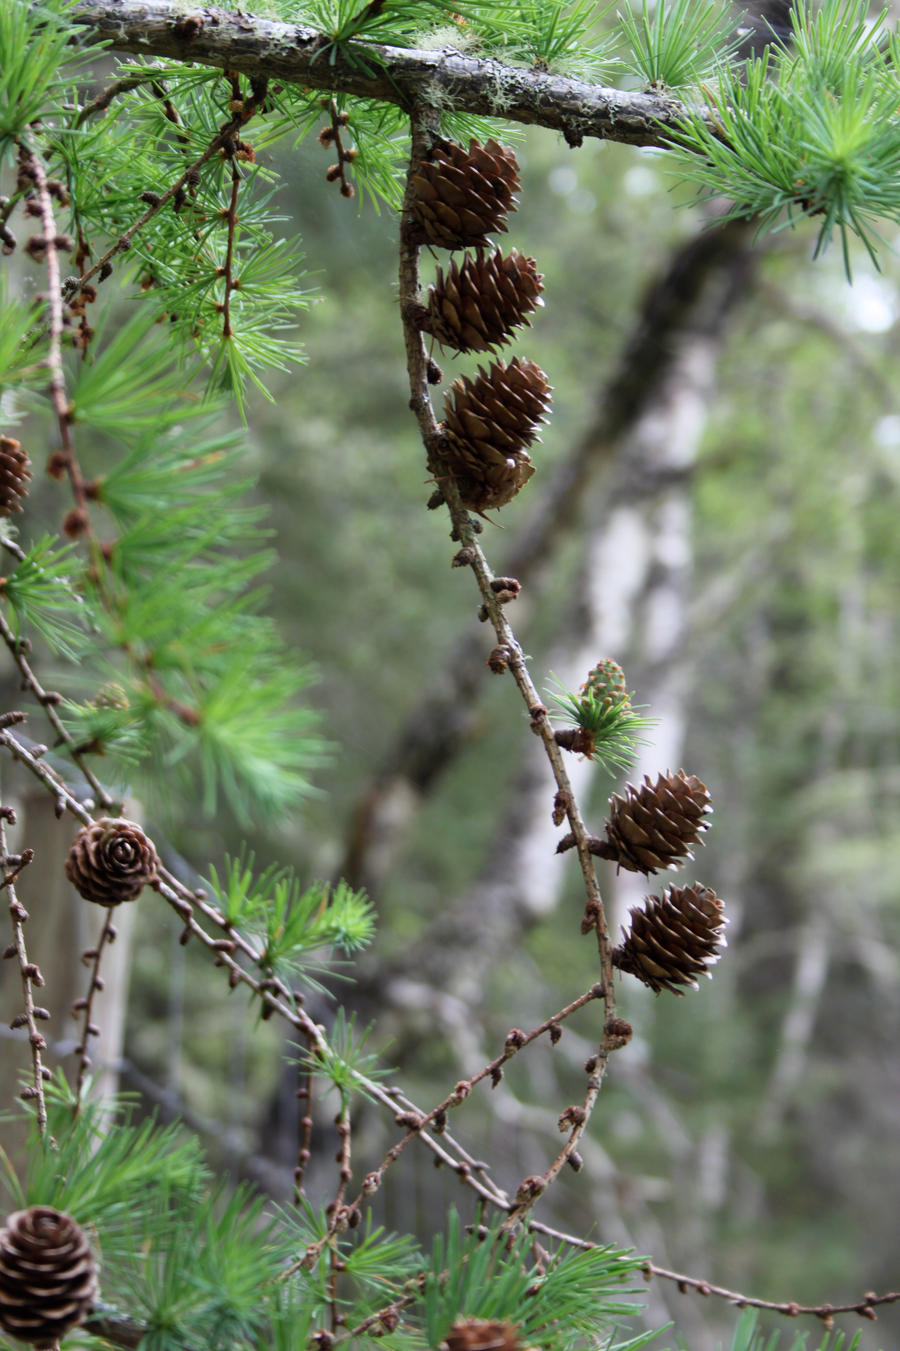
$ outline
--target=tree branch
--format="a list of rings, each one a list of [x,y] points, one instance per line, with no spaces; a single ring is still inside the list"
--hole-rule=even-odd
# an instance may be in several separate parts
[[[619,461],[622,443],[655,397],[687,335],[698,322],[698,310],[711,284],[735,274],[739,293],[750,263],[752,227],[745,222],[727,222],[701,231],[675,250],[658,275],[650,280],[637,317],[611,373],[597,395],[596,415],[572,453],[558,467],[503,560],[503,571],[517,577],[529,593],[537,593],[560,545],[583,520],[591,486]],[[463,635],[444,662],[443,682],[413,708],[356,804],[347,833],[346,852],[336,873],[376,895],[414,811],[462,749],[477,719],[474,711],[485,686],[485,637],[480,633]],[[658,491],[658,478],[648,465],[640,465],[610,488],[633,502],[639,494]],[[408,810],[391,813],[390,803],[400,795]]]
[[[432,51],[400,48],[352,40],[337,47],[315,29],[209,7],[186,11],[176,0],[79,0],[71,14],[96,39],[105,40],[116,50],[197,63],[342,94],[375,99],[409,109],[419,103],[535,125],[562,132],[569,144],[576,146],[587,136],[641,146],[667,145],[667,133],[677,128],[683,108],[676,100],[649,93],[623,91],[465,55],[452,49]]]
[[[875,1307],[900,1302],[900,1291],[893,1291],[882,1294],[868,1292],[856,1303],[804,1305],[794,1302],[775,1302],[743,1294],[698,1278],[667,1270],[648,1261],[642,1269],[647,1280],[654,1276],[675,1282],[682,1294],[692,1290],[705,1297],[714,1296],[724,1299],[740,1308],[750,1307],[770,1311],[788,1317],[795,1317],[804,1315],[818,1317],[827,1329],[832,1328],[835,1314],[855,1313],[869,1321],[876,1321]]]

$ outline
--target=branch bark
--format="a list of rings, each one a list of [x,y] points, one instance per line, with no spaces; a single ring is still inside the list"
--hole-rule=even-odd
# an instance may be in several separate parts
[[[115,50],[202,64],[322,90],[378,100],[410,109],[417,104],[506,119],[562,132],[569,144],[577,147],[586,136],[641,146],[669,145],[683,111],[679,101],[656,94],[617,90],[467,55],[451,49],[433,51],[401,48],[354,40],[337,46],[313,28],[207,7],[189,10],[174,0],[79,0],[71,14],[96,39],[105,40]]]

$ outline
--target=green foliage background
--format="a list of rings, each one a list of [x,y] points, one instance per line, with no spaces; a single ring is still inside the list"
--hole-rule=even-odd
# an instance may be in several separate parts
[[[716,1279],[772,1298],[837,1299],[897,1285],[892,1233],[896,1164],[899,897],[895,857],[898,736],[895,497],[900,475],[900,425],[893,401],[898,295],[890,225],[879,276],[861,245],[811,264],[821,221],[778,235],[721,357],[721,379],[692,493],[695,554],[691,632],[680,656],[691,714],[684,763],[712,786],[717,811],[703,869],[741,897],[738,931],[713,983],[675,1010],[625,988],[625,1011],[639,1029],[639,1074],[606,1085],[596,1127],[622,1186],[639,1193],[680,1269],[716,1257]],[[423,509],[429,489],[410,415],[396,297],[396,218],[367,199],[349,203],[323,180],[328,155],[309,135],[289,151],[274,135],[320,125],[318,98],[275,110],[257,148],[242,230],[266,250],[256,276],[258,309],[227,356],[204,345],[215,387],[242,392],[237,415],[218,407],[209,423],[191,407],[209,372],[182,398],[184,379],[169,358],[217,302],[216,279],[194,267],[198,236],[209,239],[228,183],[205,184],[181,237],[132,256],[154,276],[134,319],[131,299],[113,305],[96,362],[72,386],[89,473],[105,474],[103,504],[120,540],[113,579],[154,605],[96,616],[111,650],[158,632],[170,693],[206,699],[214,735],[189,747],[164,705],[148,708],[112,659],[106,677],[123,680],[177,768],[199,749],[200,773],[186,778],[188,807],[172,819],[158,778],[151,801],[171,844],[199,872],[247,839],[261,860],[277,859],[305,879],[334,873],[358,792],[420,694],[428,689],[477,609],[473,590],[447,566],[446,520]],[[577,439],[628,332],[646,278],[699,223],[696,210],[672,211],[670,157],[591,142],[575,153],[548,132],[515,133],[524,189],[512,236],[546,274],[546,306],[519,346],[551,374],[555,408],[529,495]],[[231,1133],[226,1159],[238,1172],[265,1134],[283,1046],[272,1026],[253,1028],[161,907],[142,906],[127,1055],[138,1075],[166,1082],[197,1125],[223,1121]],[[486,672],[478,733],[434,790],[379,904],[380,937],[362,977],[401,954],[480,875],[528,727],[507,691]],[[593,979],[592,953],[578,943],[575,881],[569,897],[493,974],[477,1014],[498,1046],[510,1025],[537,1021]],[[781,1136],[768,1140],[760,1127],[796,949],[818,911],[834,933],[831,985]],[[121,174],[125,189],[80,202],[85,225],[114,234],[133,218],[134,181],[157,182],[158,159],[138,160],[131,128],[109,153],[109,138],[90,132],[61,148],[64,159],[96,181]],[[307,681],[306,657],[282,667],[287,650],[310,654],[319,678],[285,722],[255,721],[243,684],[247,651],[272,656],[271,703]],[[691,1170],[726,1136],[735,1167],[726,1201],[700,1223],[691,1212]],[[426,1037],[399,1039],[405,1080],[429,1103],[446,1088],[453,1057]],[[197,152],[216,131],[229,83],[206,70],[178,89]],[[567,542],[525,640],[537,672],[553,638],[554,601],[564,599],[577,563],[578,540]],[[144,135],[175,171],[185,153],[159,103],[128,94]],[[122,751],[123,778],[152,793],[151,756],[126,717],[102,733]],[[232,655],[198,672],[180,660],[187,601],[195,622]],[[78,632],[61,631],[24,576],[17,617],[53,634],[61,657]],[[154,464],[171,470],[187,445],[197,493],[173,494],[147,471],[149,441]],[[137,331],[163,314],[171,336],[142,351],[137,400],[128,363]],[[59,491],[46,483],[33,493],[35,541],[58,528]],[[412,1209],[427,1231],[441,1229],[447,1193],[423,1184]],[[7,369],[36,385],[35,373],[15,365],[31,311],[10,309]],[[519,1068],[507,1080],[527,1109],[543,1107],[547,1082]],[[396,148],[372,139],[365,171],[385,189]],[[97,734],[87,687],[65,711],[79,734]],[[46,442],[48,420],[22,404],[22,440]],[[591,1225],[576,1181],[559,1203],[573,1224]],[[264,570],[269,610],[237,600]],[[210,522],[203,493],[215,482],[232,505]],[[192,596],[184,572],[198,558],[216,571]],[[309,357],[306,371],[282,370],[298,332]],[[529,506],[525,496],[501,517],[511,538]],[[488,547],[501,571],[505,535],[488,526]],[[655,1083],[670,1116],[647,1108],[645,1083]],[[314,791],[301,807],[278,815],[309,777]],[[312,730],[306,707],[318,708],[331,757]],[[269,195],[281,221],[267,240]],[[174,560],[166,542],[176,532],[186,543]],[[666,1136],[674,1119],[682,1141],[680,1155]],[[355,7],[329,18],[339,34]],[[483,1110],[486,1139],[503,1138]],[[444,359],[448,379],[469,364]],[[596,784],[598,815],[611,785]],[[890,1342],[866,1330],[864,1348]],[[45,52],[47,80],[61,53]],[[253,384],[263,370],[271,401]]]

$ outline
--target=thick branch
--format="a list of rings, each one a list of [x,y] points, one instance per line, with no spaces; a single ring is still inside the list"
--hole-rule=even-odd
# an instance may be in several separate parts
[[[96,38],[106,40],[116,50],[197,63],[314,88],[381,100],[407,108],[422,104],[539,125],[561,132],[575,146],[586,136],[644,146],[665,145],[667,132],[676,128],[683,108],[674,100],[648,93],[621,91],[462,54],[453,50],[412,50],[356,41],[333,49],[323,35],[308,27],[210,8],[186,9],[174,0],[78,0],[72,15]]]

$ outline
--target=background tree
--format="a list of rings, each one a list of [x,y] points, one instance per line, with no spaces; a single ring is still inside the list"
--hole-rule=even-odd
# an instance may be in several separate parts
[[[583,1243],[614,1238],[706,1276],[722,1235],[738,1236],[734,1274],[810,1302],[827,1324],[822,1285],[868,1319],[892,1289],[890,1087],[897,1020],[890,877],[859,916],[858,878],[886,848],[894,727],[883,649],[892,621],[891,425],[882,351],[865,348],[808,302],[807,233],[774,238],[759,286],[747,225],[673,219],[651,163],[606,145],[598,167],[536,131],[519,149],[524,192],[510,236],[541,261],[548,304],[526,346],[553,375],[556,411],[528,496],[499,514],[517,532],[497,573],[525,586],[494,586],[453,483],[479,508],[465,426],[473,385],[456,387],[456,452],[431,422],[415,272],[422,212],[444,136],[496,135],[498,113],[563,131],[571,149],[591,135],[645,145],[687,137],[687,170],[757,224],[787,212],[845,240],[844,266],[873,277],[849,236],[875,249],[871,217],[895,215],[893,47],[853,4],[794,19],[794,43],[735,75],[720,64],[733,28],[723,12],[675,6],[593,28],[589,11],[379,6],[260,19],[141,5],[80,4],[67,11],[14,5],[2,19],[5,146],[16,162],[2,221],[13,280],[4,315],[5,414],[74,494],[62,527],[78,550],[58,550],[59,488],[30,493],[22,545],[8,527],[7,646],[17,677],[52,721],[53,754],[22,738],[14,710],[0,736],[45,804],[84,823],[112,814],[132,784],[151,813],[153,839],[183,848],[145,873],[172,910],[171,935],[144,898],[125,1072],[164,1112],[185,1118],[215,1162],[285,1195],[304,1185],[310,1207],[265,1220],[263,1203],[210,1186],[196,1149],[151,1126],[106,1125],[84,1096],[93,1045],[114,1017],[96,1015],[122,909],[102,911],[76,1019],[69,1086],[43,1090],[44,1063],[66,1052],[56,931],[29,877],[54,849],[56,875],[70,843],[33,814],[6,850],[17,996],[13,1035],[30,1037],[38,1135],[11,1181],[15,1203],[58,1206],[84,1227],[103,1264],[100,1305],[82,1246],[73,1247],[88,1328],[123,1345],[385,1337],[401,1346],[606,1343],[626,1308],[596,1294],[643,1264]],[[613,976],[588,837],[572,800],[552,796],[546,752],[599,824],[614,781],[562,752],[540,711],[543,751],[513,776],[505,761],[526,739],[509,695],[510,668],[535,711],[555,671],[574,692],[603,653],[617,656],[658,722],[640,765],[654,776],[685,758],[714,785],[717,819],[703,871],[730,902],[729,963],[670,1020]],[[301,454],[254,453],[280,536],[275,608],[328,674],[319,694],[340,753],[297,841],[295,803],[323,747],[288,696],[303,682],[249,586],[268,561],[245,472],[247,432],[223,432],[215,391],[232,393],[253,427]],[[416,135],[402,244],[401,306],[412,386],[436,483],[454,518],[456,561],[475,571],[498,649],[448,633],[475,627],[458,573],[434,571],[443,513],[423,514],[391,277],[396,231],[342,201],[356,188],[396,204],[411,124]],[[272,220],[276,146],[313,127],[337,163],[320,190],[322,148],[290,154],[310,256],[332,258],[333,319],[316,324],[316,369],[295,404],[277,369],[300,353],[281,330],[309,300],[296,243]],[[355,952],[373,933],[363,882],[379,900],[383,946],[344,1004],[398,1025],[404,1092],[386,1091],[356,1030],[321,997],[324,952]],[[472,1193],[523,1233],[510,1253],[459,1235],[445,1211]],[[572,932],[572,864],[552,855],[567,806],[588,887],[587,930],[598,931],[601,965]],[[837,1027],[863,1026],[851,1130],[821,1005],[827,990]],[[631,1030],[596,1003],[627,998],[643,1044],[615,1057],[602,1142],[585,1130],[603,1064]],[[68,871],[90,893],[112,847],[105,832],[81,837]],[[259,999],[266,1025],[250,1038],[245,1006],[226,1006],[210,958]],[[124,69],[81,68],[87,32],[142,54]],[[876,1141],[863,1197],[834,1185],[842,1153]],[[5,1327],[18,1316],[24,1220],[9,1221]],[[602,878],[611,931],[651,887]],[[51,1269],[24,1329],[50,1341],[59,1302]],[[18,435],[3,442],[9,508],[29,487]],[[265,860],[289,859],[300,877],[337,871],[345,820],[344,884],[303,889]],[[743,24],[743,49],[762,50],[785,16],[769,12]],[[318,1129],[316,1077],[337,1088],[335,1138]],[[260,864],[219,858],[253,820]],[[672,1306],[697,1351],[713,1336],[677,1294]],[[454,1081],[489,1082],[423,1116],[410,1100],[440,1102]],[[501,305],[483,261],[475,284],[482,316]],[[535,689],[504,621],[527,626]],[[276,1089],[280,1018],[289,1024],[289,1081]],[[55,1040],[47,1046],[33,987],[43,974]],[[585,952],[583,1011],[571,1005],[574,951]],[[440,1231],[432,1275],[410,1241]],[[675,1285],[651,1284],[651,1319],[660,1322]],[[123,290],[94,334],[92,314],[117,280]],[[443,1122],[465,1097],[465,1148]],[[585,290],[585,273],[602,247],[603,285]],[[655,207],[639,225],[621,209],[629,198]],[[732,318],[753,336],[718,350]],[[827,306],[837,295],[827,259],[818,272]],[[265,377],[278,394],[269,410],[251,392]],[[409,1142],[447,1165],[422,1173]],[[574,1192],[555,1173],[567,1158],[580,1170]],[[363,1210],[404,1237],[361,1229]],[[547,1170],[557,1117],[567,1142]],[[786,1123],[805,1150],[778,1148]],[[111,860],[137,847],[129,825]],[[491,423],[508,399],[485,393]],[[17,889],[40,924],[25,929]]]

